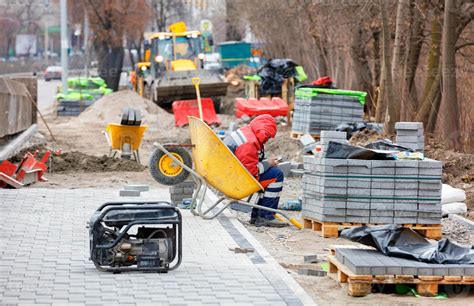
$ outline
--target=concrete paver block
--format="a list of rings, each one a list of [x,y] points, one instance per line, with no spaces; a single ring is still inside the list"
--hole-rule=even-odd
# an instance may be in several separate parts
[[[125,190],[123,189],[119,191],[119,195],[122,197],[140,197],[140,191],[138,190]]]

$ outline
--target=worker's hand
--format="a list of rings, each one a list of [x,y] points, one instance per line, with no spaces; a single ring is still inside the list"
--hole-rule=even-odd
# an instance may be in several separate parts
[[[270,167],[278,165],[278,158],[276,157],[270,157],[267,161]]]

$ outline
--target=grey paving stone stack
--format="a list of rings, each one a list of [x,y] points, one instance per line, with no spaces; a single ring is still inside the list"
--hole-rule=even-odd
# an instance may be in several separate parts
[[[320,150],[321,156],[318,157],[323,157],[324,154],[330,141],[336,142],[344,144],[348,144],[347,137],[347,133],[345,132],[331,131],[321,131],[320,134],[320,139],[319,143],[321,148],[321,152]]]
[[[170,198],[173,205],[175,206],[181,203],[183,199],[190,198],[192,198],[195,187],[195,183],[193,180],[189,180],[184,182],[177,185],[171,186],[169,188],[170,194]]]
[[[410,275],[433,276],[474,276],[474,265],[464,264],[432,264],[401,258],[387,256],[376,250],[365,249],[335,248],[336,259],[343,264],[356,275]]]
[[[441,219],[441,189],[442,163],[428,158],[422,161],[390,160],[355,160],[319,158],[312,156],[304,156],[304,163],[305,173],[303,177],[303,216],[321,221],[334,222],[352,222],[386,224],[405,224],[409,223],[428,224],[439,224]]]
[[[363,107],[358,97],[344,95],[319,93],[316,95],[306,94],[308,95],[299,94],[300,89],[298,89],[296,96],[293,116],[292,129],[294,133],[308,133],[312,135],[319,135],[322,130],[334,130],[340,123],[362,122],[363,112]]]
[[[420,152],[424,151],[425,140],[424,136],[423,123],[421,122],[398,122],[395,124],[396,134],[396,143],[403,146],[413,149]]]

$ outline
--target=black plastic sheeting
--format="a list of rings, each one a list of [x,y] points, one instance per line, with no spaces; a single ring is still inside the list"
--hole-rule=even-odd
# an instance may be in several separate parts
[[[329,141],[326,151],[325,158],[342,159],[351,159],[374,160],[394,160],[393,151],[379,151],[356,146],[347,145],[332,141]]]
[[[398,145],[393,143],[389,140],[380,140],[373,142],[366,145],[364,147],[369,149],[384,150],[399,151],[403,151],[416,152],[416,151],[410,148]]]
[[[346,239],[376,248],[385,255],[415,260],[426,263],[447,264],[474,264],[474,250],[469,248],[462,247],[444,238],[435,242],[431,242],[413,230],[394,224],[389,225],[370,227],[363,226],[350,229],[346,229],[342,231],[341,236]]]
[[[261,77],[262,79],[260,83],[260,95],[276,95],[281,94],[282,88],[282,84],[285,78],[295,77],[296,73],[296,69],[294,68],[298,65],[289,59],[271,59],[257,71],[257,75]]]

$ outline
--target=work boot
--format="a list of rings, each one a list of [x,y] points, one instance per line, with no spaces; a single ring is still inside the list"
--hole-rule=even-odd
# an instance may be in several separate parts
[[[277,219],[273,219],[271,220],[264,218],[258,217],[255,223],[255,226],[260,227],[260,226],[271,227],[277,227],[279,228],[284,227],[289,225],[285,222],[281,221]]]
[[[251,217],[249,223],[253,225],[254,225],[259,217],[258,215],[258,211],[256,209],[252,209],[251,213]]]
[[[251,216],[249,223],[253,225],[256,224],[258,217],[255,216]]]

